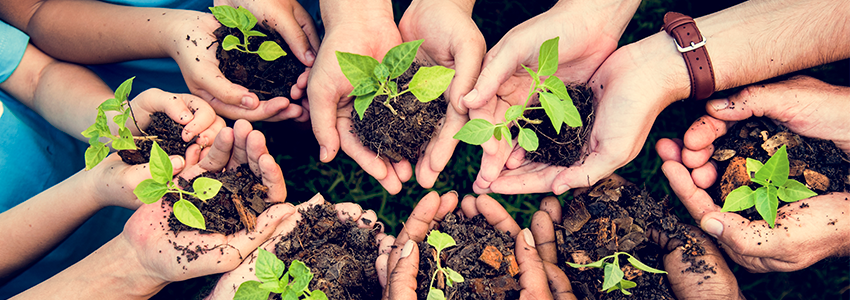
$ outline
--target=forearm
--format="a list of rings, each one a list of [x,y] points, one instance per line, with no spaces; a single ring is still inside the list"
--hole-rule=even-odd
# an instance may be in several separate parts
[[[552,9],[554,11],[568,13],[572,11],[581,11],[586,12],[586,17],[591,18],[599,18],[598,24],[602,24],[601,28],[589,28],[586,30],[595,30],[602,34],[610,36],[615,40],[619,40],[640,4],[642,0],[602,0],[598,1],[588,0],[559,0]],[[576,22],[573,20],[568,20],[566,19],[562,22]]]
[[[48,253],[91,216],[101,208],[94,199],[93,189],[87,188],[86,174],[81,171],[66,180],[1,214],[0,215],[0,240],[4,241],[0,245],[0,267],[0,282],[4,282],[27,266],[36,261]]]
[[[167,282],[151,276],[140,263],[135,251],[121,234],[87,257],[51,278],[11,299],[148,299],[163,288]]]

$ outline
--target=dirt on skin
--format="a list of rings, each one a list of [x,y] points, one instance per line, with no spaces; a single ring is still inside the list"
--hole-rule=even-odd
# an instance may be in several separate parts
[[[216,56],[220,63],[219,68],[228,80],[247,88],[251,92],[256,94],[260,100],[267,100],[277,97],[290,98],[291,87],[296,83],[297,79],[305,70],[306,66],[298,60],[284,40],[267,22],[263,20],[262,24],[258,24],[254,29],[267,35],[267,37],[261,37],[255,36],[249,37],[249,50],[254,51],[265,41],[271,40],[277,43],[288,54],[273,61],[265,61],[256,54],[245,53],[237,50],[224,51],[220,43],[228,34],[233,35],[242,41],[243,35],[238,29],[221,26],[214,33],[218,39]]]
[[[333,205],[328,203],[300,211],[302,218],[291,233],[283,237],[276,247],[276,255],[288,265],[296,258],[306,264],[314,275],[309,287],[310,290],[321,290],[331,299],[380,299],[382,293],[375,264],[378,254],[377,235],[381,229],[377,223],[374,229],[357,228],[357,223],[350,221],[340,222]],[[272,299],[280,299],[280,295],[276,294]],[[375,222],[375,220],[363,221],[366,222]]]
[[[365,111],[362,121],[356,111],[352,109],[352,132],[356,134],[363,144],[379,155],[384,155],[395,163],[407,158],[414,165],[424,147],[431,139],[437,128],[441,126],[448,106],[447,101],[443,95],[427,103],[420,102],[412,93],[409,92],[391,100],[389,104],[394,108],[397,114],[394,114],[384,103],[387,99],[387,95],[375,97],[372,103]],[[420,67],[420,63],[414,62],[408,70],[396,79],[399,91],[406,90],[409,82]]]
[[[584,146],[591,131],[595,119],[593,101],[593,91],[586,85],[567,85],[568,92],[583,119],[581,127],[572,128],[564,124],[559,135],[554,129],[549,118],[542,109],[526,111],[524,117],[533,120],[542,120],[541,124],[533,124],[520,121],[523,127],[532,128],[538,135],[539,146],[537,150],[526,153],[526,160],[560,166],[569,166],[578,161],[583,160],[586,155]],[[520,130],[516,126],[510,131],[515,138]],[[534,107],[541,107],[539,103],[530,106]]]
[[[453,237],[458,245],[442,250],[440,259],[442,266],[447,267],[461,274],[464,278],[464,282],[455,283],[454,287],[448,287],[445,283],[443,273],[438,274],[433,286],[444,291],[447,299],[518,299],[520,288],[517,262],[514,254],[515,242],[510,233],[501,232],[488,223],[482,214],[468,219],[454,214],[448,214],[436,229]],[[419,272],[417,278],[419,285],[417,289],[418,299],[426,299],[430,288],[431,278],[437,267],[435,259],[436,251],[426,240],[419,244],[420,254]]]
[[[774,124],[769,118],[751,118],[746,121],[738,122],[728,130],[726,134],[714,142],[715,150],[713,158],[717,165],[721,179],[706,191],[722,207],[726,194],[743,185],[749,185],[753,190],[761,186],[751,182],[746,167],[746,158],[751,158],[765,163],[770,157],[769,151],[774,151],[780,148],[783,144],[787,146],[788,156],[791,169],[789,178],[805,184],[813,191],[821,195],[833,192],[848,192],[850,176],[850,158],[831,141],[805,137],[793,133],[783,126]],[[752,220],[762,219],[754,207],[739,213]],[[788,205],[783,201],[779,201],[779,206]]]
[[[213,178],[222,182],[222,187],[217,195],[205,202],[199,199],[189,196],[182,196],[197,206],[205,218],[207,230],[201,230],[202,233],[220,233],[226,235],[230,235],[246,228],[246,223],[254,224],[258,215],[265,211],[268,205],[263,199],[267,198],[268,187],[262,184],[262,180],[251,172],[247,164],[243,164],[234,169],[216,173],[206,172],[199,176]],[[197,230],[181,223],[172,213],[168,219],[169,228],[175,232]],[[177,193],[168,193],[164,198],[163,204],[172,205],[180,199]],[[192,191],[192,183],[197,177],[189,182],[177,176],[180,186],[187,191]]]
[[[164,112],[156,112],[150,115],[151,123],[145,130],[145,133],[150,136],[155,136],[157,142],[164,151],[169,155],[185,155],[187,148],[194,143],[197,138],[196,136],[188,142],[183,141],[182,134],[184,127],[170,118]],[[153,141],[149,139],[136,139],[135,143],[138,149],[136,150],[122,150],[118,151],[119,155],[125,163],[132,165],[147,163],[149,162]]]
[[[632,184],[622,185],[611,179],[598,182],[595,186],[564,205],[563,222],[555,224],[556,241],[559,265],[565,272],[570,280],[577,299],[675,299],[665,274],[656,274],[642,271],[634,268],[625,261],[625,256],[620,257],[620,265],[625,274],[625,278],[635,282],[637,286],[628,290],[634,295],[628,296],[618,291],[607,293],[601,290],[605,272],[598,268],[573,268],[566,264],[567,261],[580,264],[590,263],[617,252],[627,252],[645,264],[656,269],[664,270],[663,256],[669,252],[649,240],[649,230],[657,230],[667,234],[670,238],[683,240],[683,261],[691,264],[687,271],[706,274],[705,280],[709,280],[716,271],[699,257],[705,253],[704,249],[680,222],[677,217],[669,212],[669,206],[666,198],[659,201],[650,196],[645,188],[640,188]]]

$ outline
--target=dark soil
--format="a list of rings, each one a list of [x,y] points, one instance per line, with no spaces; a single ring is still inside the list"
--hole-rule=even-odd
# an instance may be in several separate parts
[[[217,48],[217,58],[220,62],[219,68],[228,80],[245,87],[257,95],[260,100],[266,100],[278,97],[290,98],[291,87],[296,83],[297,79],[305,70],[306,66],[299,61],[281,36],[264,21],[261,26],[260,24],[253,29],[264,33],[268,37],[249,37],[249,49],[254,52],[264,41],[271,40],[279,44],[287,55],[270,62],[262,59],[256,54],[243,53],[237,50],[225,51],[220,45],[220,41],[229,34],[233,35],[242,40],[242,33],[237,29],[221,26],[214,32],[219,42]]]
[[[586,155],[584,146],[591,131],[595,119],[593,101],[593,92],[586,84],[567,86],[568,92],[583,119],[583,127],[572,128],[564,124],[560,133],[557,134],[549,118],[542,109],[526,111],[525,117],[532,120],[543,120],[541,124],[533,124],[522,122],[522,126],[532,128],[538,135],[539,145],[537,151],[526,152],[526,159],[551,165],[564,166],[570,166],[576,162],[584,159]],[[518,134],[519,129],[514,127],[511,132],[514,137]],[[539,102],[531,107],[540,107]]]
[[[468,219],[454,214],[448,214],[436,229],[448,234],[454,238],[458,245],[443,250],[440,258],[443,266],[459,272],[464,278],[464,282],[456,283],[453,288],[446,286],[443,277],[439,273],[435,282],[435,287],[444,291],[447,299],[519,299],[518,268],[514,254],[515,242],[510,233],[501,232],[493,228],[486,220],[482,214]],[[419,285],[417,289],[418,299],[426,299],[430,288],[431,277],[437,268],[435,260],[436,250],[424,240],[419,244],[420,254],[419,272],[417,278]]]
[[[145,131],[147,135],[156,137],[156,141],[165,152],[169,155],[179,155],[184,156],[187,148],[195,142],[196,137],[188,142],[183,141],[182,134],[184,127],[170,118],[164,112],[156,112],[150,115],[151,123]],[[119,155],[125,163],[132,165],[147,163],[149,162],[153,141],[149,139],[137,139],[135,142],[138,150],[122,150],[118,151]]]
[[[383,104],[388,96],[375,97],[372,103],[365,111],[363,120],[358,116],[356,111],[352,110],[353,131],[364,145],[379,155],[383,155],[396,162],[406,159],[415,164],[421,152],[434,133],[437,127],[441,126],[448,106],[447,100],[442,95],[435,100],[425,103],[419,102],[412,93],[407,93],[392,100],[390,104],[396,111],[397,115]],[[412,66],[403,74],[396,79],[400,91],[405,89],[415,73],[421,66],[415,61]]]
[[[625,262],[625,256],[621,257],[620,264],[626,275],[624,278],[635,282],[637,286],[628,290],[633,296],[627,296],[618,291],[608,293],[601,291],[604,274],[603,270],[596,268],[577,269],[566,265],[566,261],[582,264],[593,262],[619,251],[628,253],[647,265],[664,271],[663,256],[669,252],[649,240],[649,230],[656,230],[666,234],[670,237],[684,241],[683,262],[689,262],[691,266],[688,271],[700,273],[707,273],[707,281],[714,272],[713,268],[707,265],[704,260],[697,258],[706,252],[696,241],[685,226],[679,223],[678,218],[669,212],[668,199],[657,200],[650,196],[646,190],[631,184],[621,185],[608,178],[565,204],[563,215],[565,220],[560,224],[555,224],[559,266],[564,270],[571,282],[573,290],[578,299],[675,299],[665,274],[655,274],[635,269]]]
[[[720,206],[727,193],[743,185],[749,185],[754,189],[760,186],[751,182],[745,168],[745,158],[752,158],[765,163],[770,157],[763,144],[769,149],[778,149],[782,144],[772,143],[780,137],[784,140],[790,140],[787,144],[788,156],[791,167],[791,173],[789,177],[807,185],[810,189],[821,195],[833,192],[849,191],[847,181],[850,174],[850,158],[830,141],[796,135],[783,126],[775,124],[767,118],[751,118],[746,121],[737,123],[728,130],[727,134],[716,140],[714,160],[717,164],[720,180],[707,190]],[[753,220],[763,219],[752,207],[741,214]],[[779,206],[788,205],[781,200]],[[771,139],[771,144],[765,141]]]
[[[235,169],[217,173],[206,172],[198,177],[207,177],[219,180],[223,185],[218,194],[205,202],[193,197],[183,197],[198,207],[205,218],[207,230],[202,230],[201,233],[220,233],[226,235],[230,235],[248,227],[249,231],[253,229],[257,216],[264,211],[268,206],[264,199],[267,198],[268,187],[263,185],[261,179],[251,172],[246,163]],[[169,226],[173,232],[198,230],[181,223],[172,213],[168,220]],[[168,193],[164,198],[163,205],[171,205],[179,200],[179,196],[175,193]],[[177,176],[179,185],[186,191],[192,191],[192,183],[181,178]]]
[[[337,213],[332,204],[327,203],[301,212],[302,218],[291,233],[283,237],[276,247],[276,254],[288,267],[294,258],[304,262],[311,270],[314,275],[309,287],[310,290],[320,290],[327,294],[329,299],[380,299],[382,293],[375,264],[378,254],[378,247],[375,236],[382,230],[378,225],[373,229],[359,229],[354,221],[340,222]],[[281,299],[278,294],[272,299]]]

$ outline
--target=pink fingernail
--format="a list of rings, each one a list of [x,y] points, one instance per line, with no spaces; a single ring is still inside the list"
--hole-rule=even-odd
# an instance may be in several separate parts
[[[402,250],[400,258],[405,258],[409,256],[412,252],[414,244],[415,243],[411,240],[408,240],[405,244]]]
[[[526,228],[522,230],[522,231],[525,241],[528,245],[534,248],[536,248],[536,244],[534,238],[532,234],[528,228]]]
[[[723,225],[719,220],[713,219],[708,219],[703,222],[702,223],[702,228],[709,234],[716,238],[720,237],[722,235],[723,229]]]
[[[719,111],[725,109],[729,106],[729,100],[725,98],[723,99],[719,99],[711,100],[710,106],[716,111]]]

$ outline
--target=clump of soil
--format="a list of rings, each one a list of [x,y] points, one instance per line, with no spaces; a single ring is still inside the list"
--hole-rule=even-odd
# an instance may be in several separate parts
[[[331,299],[381,299],[382,289],[379,283],[375,262],[378,256],[378,246],[375,238],[382,228],[366,229],[358,228],[356,223],[349,220],[341,223],[332,204],[326,203],[300,211],[302,218],[291,233],[283,237],[276,247],[276,255],[288,265],[296,258],[306,264],[314,275],[309,287],[310,290],[321,290]],[[280,299],[279,293],[272,299]]]
[[[605,272],[598,268],[573,268],[566,264],[567,261],[579,264],[585,264],[597,261],[603,257],[619,252],[627,252],[648,266],[663,270],[663,257],[668,251],[649,241],[649,230],[657,230],[666,234],[671,238],[682,240],[684,244],[683,262],[688,262],[692,265],[687,271],[699,273],[707,273],[706,280],[716,271],[703,260],[697,258],[706,252],[684,225],[680,224],[677,217],[669,212],[669,206],[666,198],[658,201],[649,195],[645,188],[640,188],[632,184],[621,184],[612,179],[607,179],[565,204],[562,223],[555,225],[556,241],[559,265],[565,272],[570,280],[574,292],[578,299],[675,299],[665,274],[657,274],[641,271],[626,263],[622,256],[620,265],[625,274],[625,278],[635,282],[637,286],[628,290],[633,296],[627,296],[618,291],[607,293],[601,290]]]
[[[232,170],[227,170],[217,173],[206,172],[189,182],[177,176],[178,184],[186,191],[193,191],[191,182],[200,177],[212,178],[222,182],[222,187],[217,195],[205,202],[197,198],[184,196],[184,199],[190,201],[199,208],[205,218],[207,230],[202,230],[201,233],[218,233],[229,235],[237,232],[247,227],[250,232],[256,222],[256,217],[264,211],[268,205],[263,199],[267,198],[268,187],[262,184],[261,179],[252,173],[246,163]],[[182,224],[172,213],[167,220],[170,228],[173,232],[198,230]],[[181,199],[176,193],[169,193],[164,197],[163,205],[171,205]]]
[[[375,97],[372,103],[366,110],[362,121],[355,110],[352,110],[353,131],[364,145],[379,155],[384,155],[394,162],[406,159],[415,164],[426,143],[430,141],[437,127],[441,126],[447,109],[447,101],[443,95],[427,103],[420,102],[412,93],[407,93],[390,101],[390,105],[394,108],[397,114],[393,113],[384,103],[387,99],[387,95]],[[406,89],[415,72],[422,66],[415,61],[408,70],[396,79],[400,91]]]
[[[510,233],[501,232],[488,223],[482,214],[468,219],[454,214],[448,214],[436,229],[448,234],[454,238],[458,245],[442,250],[440,258],[442,265],[460,273],[464,278],[464,282],[456,283],[453,288],[446,285],[442,275],[438,274],[435,287],[444,291],[447,299],[518,299],[520,288],[518,280],[519,271],[514,252],[515,242]],[[426,299],[430,288],[431,277],[437,268],[436,261],[436,250],[424,240],[419,244],[420,254],[420,262],[417,280],[419,284],[417,291],[418,299]]]
[[[156,141],[165,152],[169,155],[179,155],[184,156],[188,147],[194,143],[197,137],[195,137],[187,143],[183,141],[182,134],[184,127],[172,119],[162,112],[156,112],[150,115],[151,123],[145,131],[147,135],[156,137]],[[150,159],[150,153],[154,142],[150,139],[136,139],[135,143],[138,149],[136,150],[121,150],[117,152],[125,163],[132,165],[148,163]]]
[[[729,129],[728,133],[715,141],[715,152],[712,158],[716,161],[721,179],[708,189],[709,195],[722,206],[727,194],[740,186],[747,185],[754,189],[760,186],[751,182],[746,167],[746,157],[765,162],[783,145],[787,146],[788,157],[791,168],[789,178],[805,184],[813,191],[821,195],[833,192],[848,191],[848,176],[850,176],[850,158],[831,141],[805,137],[795,134],[782,125],[776,125],[768,118],[751,118],[746,121],[737,123]],[[742,212],[742,216],[755,220],[762,219],[755,209],[755,207]],[[780,201],[780,207],[787,205],[785,201]]]
[[[522,126],[532,128],[538,135],[539,145],[537,151],[526,152],[526,160],[560,166],[570,166],[576,162],[584,159],[586,155],[584,146],[591,131],[595,119],[593,101],[593,92],[586,84],[567,86],[568,93],[583,119],[583,126],[575,128],[563,125],[560,135],[556,132],[549,118],[542,109],[526,111],[525,117],[532,120],[542,120],[541,124],[533,124],[522,121]],[[512,136],[517,136],[519,129],[515,127],[511,130]],[[531,107],[540,107],[539,102]]]
[[[291,87],[296,83],[297,79],[304,71],[306,66],[298,60],[284,40],[284,39],[263,20],[262,25],[258,24],[254,29],[267,35],[267,37],[261,37],[255,36],[249,37],[249,50],[254,51],[265,41],[274,41],[288,54],[273,61],[265,61],[256,54],[245,53],[237,50],[224,51],[220,42],[229,34],[243,40],[243,35],[238,29],[221,26],[214,33],[218,40],[217,52],[216,56],[220,63],[219,68],[228,80],[245,87],[251,92],[256,94],[260,100],[266,100],[278,97],[290,98]]]

